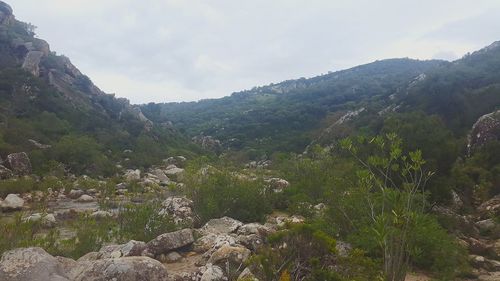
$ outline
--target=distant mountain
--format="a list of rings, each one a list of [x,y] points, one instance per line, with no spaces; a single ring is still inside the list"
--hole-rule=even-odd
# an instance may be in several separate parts
[[[16,20],[9,5],[0,1],[0,155],[3,157],[10,152],[27,151],[35,163],[34,169],[50,169],[49,164],[62,163],[71,171],[77,173],[111,173],[116,162],[128,158],[123,164],[130,167],[149,165],[172,153],[197,150],[194,146],[190,147],[186,139],[168,124],[154,124],[143,115],[139,107],[131,105],[128,100],[104,93],[97,87],[66,58],[51,51],[48,43],[35,37],[33,25]],[[68,149],[72,150],[72,154],[66,153]]]

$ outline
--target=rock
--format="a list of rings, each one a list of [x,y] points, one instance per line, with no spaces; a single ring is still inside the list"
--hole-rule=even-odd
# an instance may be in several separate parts
[[[192,225],[194,221],[194,214],[192,210],[193,206],[193,201],[184,197],[169,197],[164,201],[162,203],[162,208],[159,213],[161,215],[167,215],[171,217],[176,224]]]
[[[280,178],[271,178],[265,181],[268,185],[268,188],[272,190],[273,192],[278,193],[282,192],[291,185],[290,184],[288,181]]]
[[[489,272],[486,274],[480,275],[477,280],[480,281],[496,281],[500,280],[500,271],[496,272]]]
[[[95,198],[91,196],[84,194],[85,195],[81,195],[78,199],[76,199],[77,202],[84,203],[91,202],[95,201]]]
[[[79,261],[69,274],[72,281],[106,281],[110,280],[123,281],[147,281],[151,280],[160,281],[167,281],[167,271],[161,263],[148,257],[124,257],[120,258],[112,258],[93,261]]]
[[[244,269],[238,277],[237,281],[259,281],[251,271],[248,267]]]
[[[492,219],[488,219],[480,221],[479,221],[474,224],[479,228],[480,231],[484,232],[493,231],[491,230],[495,229],[496,225],[495,221]]]
[[[164,254],[170,251],[175,250],[179,248],[187,246],[193,243],[194,241],[193,233],[191,229],[185,229],[177,231],[163,234],[148,242],[147,247],[148,252],[156,256],[157,255]]]
[[[491,260],[486,258],[482,256],[474,255],[469,255],[469,259],[473,267],[487,270],[488,271],[500,271],[500,261]]]
[[[117,190],[127,190],[128,188],[128,184],[126,183],[122,183],[124,182],[117,184],[116,187]]]
[[[477,209],[483,218],[495,216],[500,216],[500,193],[489,200],[481,204]]]
[[[163,160],[163,162],[167,165],[175,165],[179,167],[183,166],[183,165],[187,159],[183,156],[177,156],[173,157],[170,157],[166,159]]]
[[[179,168],[174,165],[169,165],[165,171],[164,172],[166,176],[178,181],[182,180],[184,173],[184,169]]]
[[[9,169],[2,165],[0,165],[0,179],[8,179],[12,177],[13,177],[13,172]]]
[[[210,234],[226,234],[235,232],[235,231],[244,224],[239,221],[228,217],[222,217],[224,218],[217,219],[213,219],[207,222],[207,223],[198,231],[204,235]]]
[[[141,176],[141,174],[140,170],[136,169],[137,170],[130,170],[130,169],[125,172],[124,176],[127,181],[133,181],[140,180]]]
[[[22,209],[24,205],[24,200],[17,195],[15,194],[8,194],[6,198],[1,202],[1,206],[0,206],[3,211],[17,211]]]
[[[82,190],[71,189],[67,196],[67,197],[71,199],[77,199],[81,197],[83,194],[84,196],[84,191]]]
[[[14,21],[14,17],[12,13],[12,9],[9,5],[2,1],[0,1],[0,24],[7,25],[11,25]]]
[[[171,252],[165,255],[161,255],[163,256],[160,260],[163,262],[168,263],[172,263],[179,262],[183,257],[178,253],[174,251],[175,252]]]
[[[468,145],[468,149],[469,155],[479,148],[483,146],[487,143],[496,140],[500,140],[500,110],[496,111],[482,116],[476,121],[477,122],[473,125],[471,133],[469,137]]]
[[[12,171],[14,174],[21,175],[27,175],[31,174],[32,170],[30,160],[28,156],[25,152],[22,152],[18,153],[8,154],[6,161],[8,166]]]
[[[267,226],[257,223],[248,223],[250,224],[241,225],[243,226],[239,227],[237,233],[240,235],[247,235],[256,234],[262,236],[266,236],[269,234],[274,232],[274,230]]]
[[[124,244],[103,246],[95,257],[97,259],[114,258],[134,256],[141,256],[143,252],[147,247],[145,242],[139,241],[131,240]]]
[[[336,249],[338,256],[343,257],[347,257],[353,248],[351,244],[338,240],[336,242]]]
[[[247,248],[240,246],[230,246],[224,245],[213,253],[209,258],[208,263],[216,264],[222,262],[228,261],[237,264],[243,264],[249,257],[251,253]]]
[[[40,248],[19,248],[4,253],[0,261],[0,280],[19,281],[29,281],[33,280],[42,281],[68,281],[70,280],[64,271],[62,264],[55,258]]]
[[[102,210],[99,210],[94,212],[90,215],[92,218],[101,219],[113,217],[113,214],[111,212]]]
[[[200,281],[220,281],[227,280],[227,278],[225,278],[224,273],[220,267],[212,265],[213,264],[209,264],[206,266],[207,268],[202,275]]]
[[[29,142],[35,147],[39,149],[46,149],[51,148],[51,145],[41,144],[41,143],[37,141],[32,139],[28,139]]]
[[[170,180],[167,176],[161,169],[153,169],[151,172],[159,181],[160,184],[162,184],[166,185],[172,182]]]
[[[36,77],[39,77],[40,73],[39,65],[42,57],[43,57],[44,53],[40,51],[29,51],[25,58],[22,67],[25,71],[26,70]]]
[[[263,246],[264,242],[263,237],[257,234],[251,234],[249,235],[239,235],[237,238],[238,243],[253,251],[256,251]]]
[[[500,260],[500,239],[498,239],[493,243],[492,248],[492,250],[496,259],[499,260]]]
[[[216,152],[220,152],[221,148],[222,148],[220,140],[217,139],[211,136],[206,136],[200,135],[192,138],[192,141],[196,144],[200,145],[203,149],[212,151]]]
[[[33,214],[32,214],[26,218],[25,217],[25,221],[30,222],[40,222],[42,226],[47,227],[51,227],[55,226],[56,222],[56,219],[54,215],[52,214],[45,214],[39,213],[35,213]]]
[[[211,233],[197,239],[194,245],[193,251],[200,253],[204,253],[209,252],[209,255],[216,250],[225,245],[233,246],[237,245],[236,238],[227,234],[215,234]]]

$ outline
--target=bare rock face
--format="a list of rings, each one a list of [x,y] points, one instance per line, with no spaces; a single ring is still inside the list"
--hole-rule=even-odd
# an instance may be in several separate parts
[[[482,146],[491,141],[500,139],[500,110],[481,116],[476,122],[473,126],[471,133],[469,137],[468,149],[470,154]]]
[[[167,280],[167,271],[161,263],[148,257],[124,257],[122,258],[112,258],[93,261],[84,261],[78,262],[74,268],[69,272],[70,280],[77,281],[106,281],[110,280],[129,281],[148,281],[152,280],[165,281]]]
[[[43,58],[44,53],[40,51],[30,51],[26,56],[22,65],[22,68],[26,70],[36,77],[39,77],[40,73],[40,69],[39,66],[42,56]]]
[[[13,12],[12,8],[6,3],[2,1],[0,1],[0,24],[3,24],[8,25],[12,23],[14,19]]]
[[[8,155],[6,160],[7,164],[10,168],[14,174],[21,175],[27,175],[31,174],[32,170],[31,164],[30,160],[28,156],[25,152],[19,152],[21,153],[16,153],[10,154]]]
[[[217,139],[211,136],[207,136],[199,135],[201,136],[196,136],[192,138],[192,141],[197,144],[201,146],[203,149],[217,152],[220,151],[221,147],[221,142]]]
[[[59,261],[40,248],[19,248],[4,253],[0,261],[0,280],[21,281],[29,281],[33,280],[44,281],[68,281],[70,280],[65,273],[62,266]]]
[[[148,242],[147,245],[147,251],[155,256],[168,253],[170,251],[190,245],[194,242],[194,238],[193,233],[191,229],[184,229],[177,231],[163,234]]]

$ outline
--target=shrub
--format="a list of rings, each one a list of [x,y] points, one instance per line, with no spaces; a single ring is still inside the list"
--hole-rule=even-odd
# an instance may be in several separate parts
[[[24,177],[20,178],[15,178],[11,179],[3,180],[0,181],[0,196],[4,197],[12,193],[16,194],[19,193],[23,193],[32,191],[36,189],[36,183],[34,179],[30,177]]]

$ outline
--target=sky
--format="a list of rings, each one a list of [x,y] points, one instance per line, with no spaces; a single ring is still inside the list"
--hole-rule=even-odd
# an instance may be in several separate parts
[[[66,56],[103,91],[127,98],[133,103],[192,101],[226,96],[238,91],[291,79],[314,76],[386,58],[407,57],[418,59],[439,59],[454,60],[500,39],[500,1],[495,0],[253,0],[44,0],[4,0],[12,6],[17,19],[37,25],[37,36],[49,42],[51,50]]]

